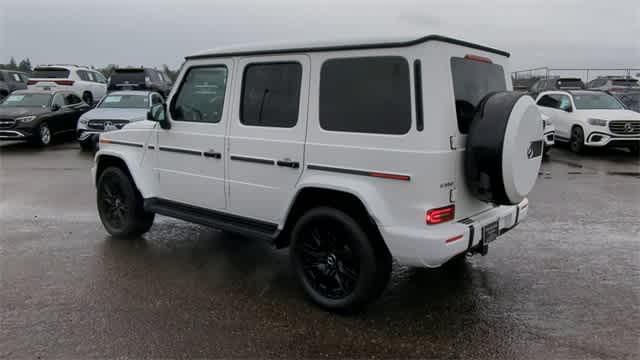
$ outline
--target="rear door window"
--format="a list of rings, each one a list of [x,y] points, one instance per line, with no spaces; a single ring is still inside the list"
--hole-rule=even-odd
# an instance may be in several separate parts
[[[245,67],[240,110],[240,120],[242,124],[253,126],[278,127],[290,128],[295,126],[298,120],[302,66],[298,63],[275,63],[271,64],[253,64]]]
[[[78,70],[77,73],[78,77],[83,81],[90,81],[90,78],[87,71],[82,70]]]
[[[484,97],[493,92],[506,91],[506,80],[504,70],[502,66],[495,64],[462,58],[455,57],[451,59],[451,67],[453,82],[455,105],[459,132],[466,135],[479,103]]]
[[[319,118],[321,127],[325,130],[334,131],[400,135],[408,133],[411,127],[412,114],[409,64],[405,58],[394,56],[380,56],[376,57],[342,58],[328,60],[322,65],[320,81]]]
[[[54,68],[48,67],[50,68],[36,68],[31,75],[31,78],[68,78],[70,71],[66,69],[62,68]]]

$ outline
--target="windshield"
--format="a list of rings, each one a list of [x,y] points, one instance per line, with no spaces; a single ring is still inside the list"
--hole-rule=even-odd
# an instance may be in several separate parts
[[[576,108],[582,110],[609,109],[623,109],[622,104],[612,96],[607,94],[583,94],[574,96],[574,100]]]
[[[149,102],[147,95],[109,95],[101,102],[100,108],[148,108]]]
[[[12,94],[7,97],[0,105],[2,107],[47,107],[49,104],[51,98],[51,94]]]
[[[32,73],[30,77],[33,78],[67,78],[69,75],[69,70],[62,68],[36,68]]]

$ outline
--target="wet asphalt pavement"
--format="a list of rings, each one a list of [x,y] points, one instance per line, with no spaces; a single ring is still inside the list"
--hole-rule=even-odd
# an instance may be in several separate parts
[[[384,296],[364,313],[349,317],[329,314],[308,303],[289,271],[287,250],[273,250],[268,244],[159,216],[151,231],[142,238],[129,242],[110,239],[98,221],[89,171],[93,156],[81,152],[75,143],[61,143],[44,150],[20,144],[0,144],[0,358],[110,358],[121,357],[184,358],[188,357],[301,358],[484,358],[507,359],[634,359],[640,358],[640,161],[619,150],[576,156],[563,149],[554,149],[546,160],[531,199],[530,217],[527,221],[492,244],[487,257],[475,256],[461,269],[424,270],[395,266],[392,281]]]

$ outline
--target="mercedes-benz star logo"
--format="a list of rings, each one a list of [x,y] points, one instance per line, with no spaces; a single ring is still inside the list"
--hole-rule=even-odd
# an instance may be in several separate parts
[[[624,132],[627,133],[632,133],[634,129],[633,128],[632,123],[625,123],[624,128]]]

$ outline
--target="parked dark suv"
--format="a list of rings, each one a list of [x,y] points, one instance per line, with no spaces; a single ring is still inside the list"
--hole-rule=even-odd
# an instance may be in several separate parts
[[[55,136],[74,133],[76,129],[79,117],[91,107],[72,91],[48,90],[17,90],[6,97],[0,104],[0,140],[28,140],[43,146],[49,145]]]
[[[21,72],[8,70],[0,70],[0,100],[1,100],[11,93],[16,90],[26,89],[28,79],[27,75]]]
[[[115,69],[109,78],[108,91],[139,90],[146,90],[158,92],[164,97],[168,96],[172,85],[171,81],[167,75],[160,71],[150,68],[144,68],[125,68]]]
[[[539,80],[531,86],[530,91],[534,99],[541,91],[562,90],[580,90],[586,88],[584,82],[579,78],[568,78],[554,77]]]

